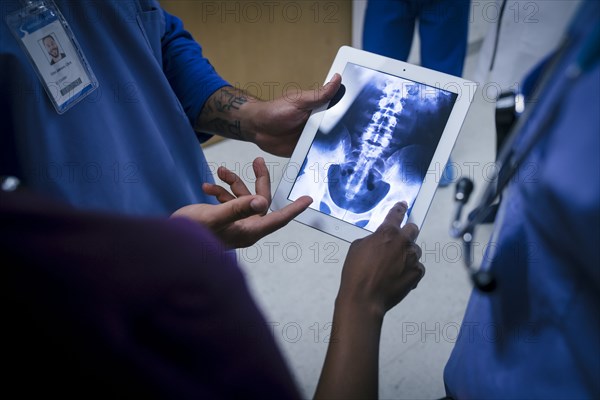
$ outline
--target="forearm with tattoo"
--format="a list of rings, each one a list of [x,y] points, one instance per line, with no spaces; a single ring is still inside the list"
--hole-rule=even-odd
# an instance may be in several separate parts
[[[241,90],[231,87],[223,87],[210,96],[206,102],[196,121],[194,128],[196,131],[203,132],[240,140],[249,140],[244,130],[250,127],[241,124],[246,119],[249,103],[260,101]]]

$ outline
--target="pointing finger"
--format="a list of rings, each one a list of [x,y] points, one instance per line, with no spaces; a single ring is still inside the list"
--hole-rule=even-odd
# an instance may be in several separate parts
[[[393,226],[399,229],[404,218],[408,207],[406,202],[399,202],[394,205],[389,211],[380,227],[381,228],[387,225]]]

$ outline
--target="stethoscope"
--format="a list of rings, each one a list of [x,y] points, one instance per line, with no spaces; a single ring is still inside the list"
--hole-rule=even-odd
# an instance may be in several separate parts
[[[518,146],[521,150],[517,151],[515,144],[521,132],[535,111],[537,107],[525,107],[525,97],[517,92],[513,97],[512,102],[516,120],[498,156],[493,176],[489,181],[478,204],[465,221],[461,220],[463,208],[468,201],[474,186],[472,181],[467,178],[462,178],[456,183],[455,199],[457,206],[450,229],[450,235],[454,238],[460,238],[463,245],[463,259],[469,275],[474,286],[482,292],[491,292],[498,286],[492,271],[473,266],[473,239],[476,226],[484,221],[492,213],[495,203],[539,140],[547,133],[559,112],[561,96],[556,96],[547,109],[549,110],[535,130]],[[549,60],[538,81],[539,82],[532,94],[532,98],[543,98],[549,90],[549,83],[551,79],[560,82],[558,90],[563,93],[587,70],[600,58],[600,24],[595,27],[592,35],[586,42],[573,63],[567,67],[562,75],[556,75],[557,69],[565,54],[570,47],[573,41],[569,36],[565,37],[553,56]]]

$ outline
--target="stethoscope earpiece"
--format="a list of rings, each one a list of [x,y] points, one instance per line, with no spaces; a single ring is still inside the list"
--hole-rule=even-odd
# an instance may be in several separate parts
[[[493,275],[489,271],[479,270],[471,274],[471,279],[475,287],[480,291],[485,293],[489,293],[495,290],[497,285],[496,280]]]

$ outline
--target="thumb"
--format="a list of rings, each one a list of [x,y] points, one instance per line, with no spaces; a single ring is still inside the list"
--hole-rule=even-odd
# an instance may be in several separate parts
[[[331,80],[323,86],[315,90],[311,91],[304,92],[304,95],[302,97],[303,103],[302,108],[312,109],[320,106],[326,103],[332,99],[336,94],[340,88],[341,84],[341,76],[337,73],[335,73]]]
[[[257,214],[263,214],[268,208],[268,202],[264,197],[256,195],[251,196],[243,196],[215,206],[213,210],[211,210],[211,227],[216,230],[222,229],[235,222]]]

